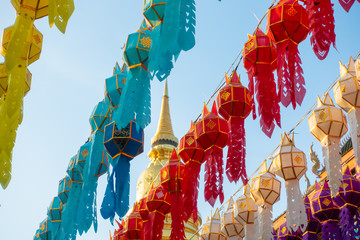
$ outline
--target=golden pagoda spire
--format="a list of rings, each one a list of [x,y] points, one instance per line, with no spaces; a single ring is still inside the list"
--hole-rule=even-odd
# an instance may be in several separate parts
[[[172,145],[177,148],[178,143],[178,139],[175,137],[173,132],[170,114],[169,99],[168,93],[167,78],[165,81],[164,91],[160,115],[157,131],[155,135],[152,139],[151,141],[152,147],[154,147],[161,144],[167,144]]]

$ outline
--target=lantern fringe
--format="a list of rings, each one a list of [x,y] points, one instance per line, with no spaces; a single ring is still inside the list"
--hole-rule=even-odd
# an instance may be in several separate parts
[[[187,51],[191,49],[195,46],[195,37],[196,15],[196,7],[195,0],[181,0],[180,22],[179,28],[178,39],[178,44],[182,50]]]
[[[153,218],[155,217],[155,214],[149,214],[148,219],[149,220],[145,221],[143,219],[143,227],[141,236],[141,240],[144,240],[151,239],[151,235],[152,223],[154,222]]]
[[[272,205],[269,204],[265,202],[263,204],[259,205],[258,211],[259,231],[259,236],[258,234],[259,239],[264,239],[268,240],[273,239],[272,230],[273,230],[272,213]]]
[[[149,233],[151,237],[146,239],[157,240],[161,240],[162,238],[162,231],[164,226],[165,216],[157,212],[154,212],[150,213],[148,221],[150,221],[151,227],[151,229]]]
[[[228,150],[226,168],[226,173],[228,178],[230,182],[237,182],[240,178],[245,186],[248,182],[245,163],[246,149],[245,131],[244,124],[244,118],[230,117],[228,123],[230,131],[228,137],[229,135]]]
[[[255,85],[256,91],[256,97],[258,104],[258,113],[260,116],[260,126],[263,132],[270,138],[271,138],[275,126],[275,122],[281,129],[281,120],[280,111],[279,100],[276,93],[276,85],[274,76],[269,66],[268,71],[263,72],[259,72],[255,77],[256,87]]]
[[[354,155],[357,162],[357,165],[360,166],[359,153],[360,155],[360,128],[358,127],[360,122],[360,110],[356,108],[353,108],[352,110],[348,112],[348,117],[350,132],[351,139],[354,152]]]
[[[305,2],[307,10],[309,14],[309,28],[312,36],[310,38],[311,44],[314,52],[318,59],[323,60],[327,57],[331,45],[331,43],[336,50],[335,42],[336,36],[334,29],[335,29],[335,23],[333,5],[330,0],[310,0]]]
[[[340,162],[341,158],[340,153],[340,140],[339,138],[331,137],[328,136],[321,142],[325,165],[326,170],[329,181],[329,187],[331,191],[332,196],[336,196],[338,192],[340,185],[341,185],[342,175],[341,171],[342,167]]]
[[[197,203],[199,188],[199,176],[201,168],[201,164],[190,160],[185,166],[185,172],[183,180],[184,185],[183,189],[184,197],[184,219],[186,223],[192,215],[193,217],[194,222],[196,222],[198,217],[198,212]]]
[[[245,230],[245,239],[248,240],[256,240],[255,235],[255,224],[247,224],[244,226]]]
[[[305,232],[302,239],[305,240],[318,240],[318,235],[315,233],[309,232]]]
[[[108,176],[107,181],[108,181],[104,196],[103,201],[101,205],[100,211],[101,215],[104,219],[108,219],[109,218],[112,225],[113,225],[113,221],[115,216],[115,200],[114,181],[114,174],[115,172],[113,168],[111,175],[110,172],[109,174],[110,170],[108,170]]]
[[[49,24],[51,28],[55,22],[56,27],[64,34],[65,34],[66,29],[68,21],[73,13],[75,8],[73,0],[60,0],[62,1],[56,0],[49,0],[48,3],[48,9]]]
[[[297,232],[299,228],[300,228],[303,233],[306,229],[308,224],[306,212],[302,194],[300,190],[299,182],[296,178],[295,180],[289,180],[285,181],[285,185],[287,196],[287,203],[286,220],[287,228],[293,232]]]
[[[341,209],[340,216],[341,236],[343,240],[352,240],[359,239],[360,235],[358,231],[356,232],[355,228],[357,228],[357,226],[356,222],[359,221],[359,217],[360,217],[356,207],[350,206],[351,205],[346,205]]]
[[[171,221],[172,219],[171,227],[171,231],[170,240],[181,240],[185,239],[184,224],[184,201],[181,192],[172,192],[170,193],[171,201]]]
[[[346,12],[350,12],[349,11],[354,3],[356,1],[354,0],[339,0],[340,5],[341,5]],[[360,2],[359,0],[358,1]]]
[[[213,207],[216,201],[218,196],[219,196],[221,204],[224,200],[223,185],[223,166],[222,168],[223,162],[222,158],[223,156],[223,150],[214,146],[205,151],[204,159],[207,159],[205,166],[205,191],[204,189],[205,200]]]
[[[322,224],[322,239],[331,240],[337,240],[342,239],[341,236],[338,223],[339,224],[338,220],[329,220],[323,223]]]

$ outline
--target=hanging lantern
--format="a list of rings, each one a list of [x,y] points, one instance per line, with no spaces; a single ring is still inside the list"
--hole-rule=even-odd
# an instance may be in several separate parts
[[[200,144],[205,151],[204,162],[206,161],[205,170],[205,178],[206,180],[204,194],[205,192],[205,201],[209,202],[211,206],[214,206],[218,195],[222,204],[224,198],[222,182],[223,184],[223,159],[222,161],[223,152],[222,150],[226,145],[228,137],[228,128],[227,123],[224,119],[220,118],[217,114],[216,106],[215,101],[212,108],[212,112],[209,112],[205,104],[204,103],[203,116],[195,125],[195,137],[196,141]]]
[[[138,67],[142,67],[147,70],[148,62],[148,55],[150,50],[151,44],[151,36],[145,32],[143,30],[142,32],[138,32],[130,34],[127,39],[125,47],[123,60],[127,65],[130,69],[132,69]]]
[[[360,58],[358,58],[355,63],[355,70],[357,79],[360,80]]]
[[[62,211],[63,205],[59,197],[57,196],[55,197],[54,197],[48,209],[47,215],[50,219],[52,228],[52,235],[55,236],[56,236],[60,226],[62,218]]]
[[[269,9],[268,20],[268,35],[276,42],[277,56],[277,67],[278,85],[279,91],[278,95],[282,104],[286,107],[291,103],[294,109],[296,108],[296,104],[301,105],[306,92],[305,85],[298,48],[298,44],[306,38],[309,31],[308,14],[304,7],[299,4],[297,0],[282,0],[276,5]]]
[[[234,206],[236,219],[239,223],[243,225],[245,229],[245,235],[247,240],[254,240],[255,238],[255,230],[254,225],[257,208],[256,207],[254,199],[251,197],[250,188],[249,184],[248,184],[244,186],[243,195],[241,196],[235,201]]]
[[[136,203],[135,202],[132,212],[126,218],[125,220],[124,229],[125,236],[127,236],[127,239],[132,240],[140,240],[142,237],[142,232],[143,224],[142,219],[138,211],[138,207]]]
[[[147,207],[147,197],[143,197],[145,198],[140,199],[138,203],[138,211],[142,219],[143,223],[143,238],[144,240],[147,235],[146,233],[149,233],[147,232],[152,231],[151,227],[151,221],[149,221],[149,211]]]
[[[143,14],[146,19],[151,25],[154,28],[163,22],[164,15],[165,11],[165,6],[166,0],[144,0],[144,7]]]
[[[325,159],[324,160],[332,196],[336,196],[338,190],[340,186],[342,177],[341,171],[342,167],[340,161],[341,161],[340,150],[340,139],[347,131],[347,123],[346,118],[341,109],[335,107],[328,93],[325,95],[325,99],[322,102],[318,96],[317,110],[315,109],[308,119],[310,131],[317,140],[321,142]]]
[[[73,183],[78,183],[82,184],[83,180],[82,175],[79,171],[75,166],[77,157],[77,154],[70,159],[70,160],[67,171],[68,175],[69,175],[72,182]]]
[[[221,221],[220,214],[218,209],[216,209],[215,213],[210,217],[212,218],[207,217],[207,219],[205,223],[203,225],[201,230],[200,239],[203,240],[223,240],[227,239],[226,236],[223,235],[221,231]]]
[[[191,126],[189,130],[180,140],[178,148],[178,154],[186,164],[185,165],[185,172],[183,180],[184,206],[184,219],[186,223],[192,214],[194,222],[196,222],[198,215],[197,201],[198,197],[199,179],[199,175],[202,164],[204,160],[204,151],[197,141],[195,139],[195,131],[194,126],[192,121]]]
[[[0,65],[0,100],[5,93],[6,95],[6,93],[8,89],[8,75],[6,71],[5,65],[6,64],[2,63]],[[32,75],[30,71],[27,69],[26,73],[25,84],[24,97],[30,91]]]
[[[243,238],[245,235],[244,226],[240,222],[236,220],[237,215],[236,215],[234,207],[234,203],[232,197],[231,197],[228,204],[227,211],[226,211],[222,214],[221,231],[224,236],[228,239],[236,239]]]
[[[39,226],[39,236],[41,240],[51,240],[52,238],[52,234],[50,226],[51,223],[49,222],[51,221],[49,217],[48,217],[42,221]]]
[[[162,230],[164,225],[165,215],[169,213],[171,208],[170,201],[171,203],[170,194],[162,186],[158,186],[151,189],[148,195],[147,200],[147,207],[150,213],[148,220],[152,226],[151,230],[145,233],[146,234],[144,239],[158,240],[162,239]]]
[[[69,176],[67,174],[67,176],[60,180],[59,183],[58,192],[58,196],[60,199],[63,205],[64,205],[68,202],[67,201],[72,184],[72,182]]]
[[[340,211],[340,222],[342,237],[342,239],[356,239],[360,237],[360,233],[354,229],[358,228],[356,223],[360,216],[358,212],[358,207],[360,204],[360,181],[353,177],[348,167],[347,167],[343,175],[343,179],[338,193],[333,199],[334,204],[339,207]]]
[[[11,2],[13,6],[18,13],[24,13],[33,16],[37,19],[44,17],[48,15],[48,0],[11,0]]]
[[[286,222],[284,222],[284,223],[280,225],[278,232],[277,239],[280,240],[301,240],[301,234],[300,229],[296,231],[293,231],[293,230],[289,228],[289,224]]]
[[[340,210],[336,207],[332,200],[331,193],[328,185],[328,181],[325,179],[324,185],[320,186],[316,181],[315,184],[315,192],[310,202],[313,215],[322,225],[322,239],[341,239],[340,231],[339,227],[338,222]]]
[[[274,154],[272,163],[269,170],[285,180],[285,186],[287,194],[287,203],[286,220],[288,229],[295,233],[299,228],[303,231],[307,228],[307,220],[304,202],[299,183],[300,178],[304,175],[307,170],[307,165],[305,153],[295,147],[294,138],[294,134],[292,135],[292,139],[285,133],[281,137],[281,143],[278,151]]]
[[[89,156],[91,149],[91,143],[92,142],[88,141],[80,147],[78,151],[77,156],[75,163],[75,168],[81,175],[83,179],[84,174],[84,170],[86,166],[89,162]]]
[[[113,76],[109,78],[105,79],[105,103],[108,105],[112,106],[113,108],[117,108],[119,104],[121,95],[126,82],[127,72],[128,72],[125,63],[122,68],[121,67],[121,70],[117,62],[114,68],[113,75]]]
[[[318,233],[320,230],[320,224],[318,220],[313,217],[313,213],[311,211],[310,200],[308,195],[306,195],[304,199],[308,223],[307,228],[304,232],[303,235],[303,240],[318,240]]]
[[[356,1],[354,0],[339,0],[340,5],[341,5],[346,12],[350,12],[349,11],[354,3]],[[359,3],[359,0],[358,1]]]
[[[273,227],[273,233],[272,231],[273,239],[274,240],[278,240],[278,237],[277,233]]]
[[[125,222],[123,218],[121,224],[116,220],[115,220],[118,225],[119,228],[114,231],[114,237],[113,235],[112,239],[110,237],[110,240],[123,240],[128,240],[127,234],[125,232],[125,228],[124,230]]]
[[[41,240],[40,235],[39,236],[40,229],[37,229],[37,230],[34,236],[33,240]]]
[[[360,91],[360,86],[356,76],[355,64],[354,60],[350,57],[349,63],[347,69],[340,61],[340,79],[333,88],[335,100],[337,105],[341,107],[342,109],[348,113],[349,126],[350,130],[351,139],[355,157],[359,166],[360,163],[359,159],[360,149],[360,128],[358,128],[358,124],[360,124],[360,99],[359,95]]]
[[[102,101],[98,103],[93,110],[93,111],[89,120],[92,132],[94,132],[97,130],[104,132],[104,127],[110,122],[111,114],[111,108],[107,105],[106,105],[104,101]]]
[[[237,182],[241,178],[244,185],[248,182],[245,163],[246,147],[245,132],[244,123],[245,119],[250,113],[252,109],[253,100],[248,89],[242,85],[235,69],[230,79],[226,76],[226,84],[223,88],[219,90],[217,98],[217,103],[219,107],[219,113],[224,119],[228,121],[229,131],[228,155],[227,156],[226,173],[230,182]]]
[[[279,100],[276,91],[276,85],[273,73],[273,71],[277,68],[276,49],[274,42],[258,28],[255,35],[248,35],[249,39],[244,45],[243,52],[244,66],[248,73],[249,83],[249,89],[254,100],[255,92],[258,105],[258,112],[260,116],[260,126],[263,132],[270,138],[273,132],[276,123],[281,128],[280,117],[280,111]],[[255,109],[253,105],[253,116],[255,119]],[[255,85],[253,79],[255,76]]]
[[[257,222],[258,226],[254,225],[256,230],[259,234],[258,236],[264,239],[272,239],[272,205],[280,199],[281,182],[277,179],[275,175],[267,170],[266,161],[264,161],[258,176],[252,179],[251,188],[251,194],[255,201],[257,205],[258,209],[258,213]]]

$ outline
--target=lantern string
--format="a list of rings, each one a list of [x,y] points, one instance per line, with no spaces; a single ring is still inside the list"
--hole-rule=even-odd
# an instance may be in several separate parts
[[[274,159],[272,157],[275,152],[280,146],[280,144],[278,144],[274,149],[257,168],[248,178],[248,180],[251,180],[254,175],[260,170],[264,162]],[[311,107],[304,115],[287,134],[291,134],[303,121],[315,108],[316,108],[317,104],[316,101]],[[240,190],[244,187],[243,183],[229,198],[229,199],[222,204],[219,208],[219,211],[222,211],[227,205],[231,198],[232,198],[240,192]],[[333,82],[332,82],[321,96],[322,100],[328,92],[332,89],[340,78],[339,74]],[[203,225],[190,237],[190,239],[189,240],[193,239],[202,229]],[[352,58],[356,61],[360,56],[360,51]],[[212,94],[215,95],[215,94],[216,93]]]

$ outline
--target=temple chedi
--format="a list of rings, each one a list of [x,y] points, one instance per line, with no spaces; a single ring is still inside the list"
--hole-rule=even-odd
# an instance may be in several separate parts
[[[147,195],[153,183],[155,187],[160,184],[160,175],[159,177],[160,170],[166,163],[169,159],[173,149],[177,147],[178,143],[178,138],[176,138],[173,132],[170,113],[167,79],[165,81],[164,92],[158,126],[156,134],[151,140],[151,145],[152,147],[148,155],[151,162],[147,168],[140,175],[137,186],[136,201],[138,201]],[[193,222],[191,217],[185,225],[185,231],[186,239],[190,239],[198,230],[201,223],[200,215],[196,223]],[[169,213],[165,220],[162,239],[170,239],[171,227],[171,218]],[[195,237],[192,239],[196,239],[199,237]]]

